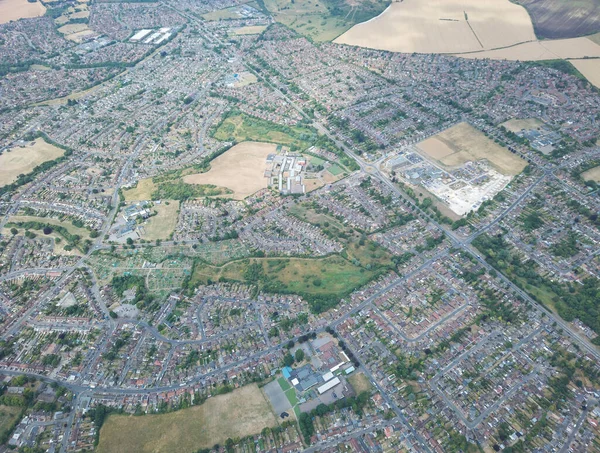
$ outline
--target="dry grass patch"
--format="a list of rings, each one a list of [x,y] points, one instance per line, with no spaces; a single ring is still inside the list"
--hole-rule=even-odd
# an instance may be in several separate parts
[[[146,178],[138,181],[136,187],[122,191],[126,202],[133,201],[145,201],[152,200],[152,193],[156,190],[156,186],[151,178]]]
[[[485,58],[501,60],[538,61],[560,59],[582,59],[587,57],[600,58],[600,46],[586,37],[568,39],[536,41],[528,42],[510,47],[493,50],[487,50],[479,52],[460,54],[458,56],[466,58]]]
[[[577,70],[592,84],[600,89],[600,59],[584,59],[582,60],[570,60],[570,63],[574,65]]]
[[[405,0],[393,3],[379,16],[369,21],[355,26],[334,41],[338,43],[398,52],[441,53],[451,53],[470,52],[509,46],[536,39],[531,19],[524,8],[507,0],[439,0],[435,1]]]
[[[15,147],[0,154],[0,187],[13,183],[20,174],[26,174],[30,172],[37,166],[45,162],[58,158],[64,154],[64,150],[48,143],[39,137],[38,139],[24,146]]]
[[[11,21],[15,21],[22,18],[30,18],[43,16],[47,10],[42,3],[38,1],[31,3],[26,0],[0,0],[0,24],[7,23]]]
[[[237,35],[248,35],[259,34],[263,32],[267,27],[268,26],[261,25],[257,26],[247,26],[236,29],[234,32]]]
[[[514,133],[520,132],[522,129],[529,130],[537,129],[545,124],[537,118],[530,118],[528,119],[512,119],[505,122],[500,125],[504,127],[508,130]]]
[[[349,376],[348,379],[349,382],[356,393],[359,394],[363,392],[369,392],[373,389],[371,383],[367,377],[363,373],[359,372],[355,372]]]
[[[588,170],[581,175],[585,181],[594,181],[598,183],[600,183],[600,166]]]
[[[469,161],[488,160],[495,169],[505,175],[518,175],[527,165],[524,160],[489,139],[481,132],[466,123],[461,123],[418,144],[418,148],[426,155],[448,167],[457,167]]]
[[[153,206],[152,210],[157,211],[157,215],[150,217],[143,225],[144,230],[143,239],[152,241],[158,239],[164,240],[169,238],[176,226],[178,218],[179,201],[167,200]]]
[[[191,453],[203,448],[210,448],[217,443],[223,445],[228,438],[242,437],[260,433],[263,428],[276,426],[277,421],[272,412],[269,404],[256,384],[238,389],[231,393],[211,398],[202,405],[166,414],[141,416],[112,415],[108,418],[101,429],[97,453],[171,453],[176,452]]]
[[[266,159],[269,154],[276,153],[277,145],[268,143],[254,142],[244,142],[233,147],[212,161],[210,170],[205,173],[188,175],[183,178],[184,182],[190,184],[212,184],[219,187],[226,187],[233,191],[232,197],[239,200],[243,199],[263,188],[267,188],[268,180],[264,175],[267,166]]]

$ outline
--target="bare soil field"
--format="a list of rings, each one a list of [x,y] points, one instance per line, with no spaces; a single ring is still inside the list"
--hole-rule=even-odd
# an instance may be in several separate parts
[[[202,405],[166,414],[140,416],[114,415],[108,418],[101,429],[99,446],[96,451],[100,453],[158,453],[193,452],[203,448],[210,448],[217,443],[223,445],[228,438],[238,438],[260,433],[263,428],[276,426],[277,422],[269,404],[256,384],[251,384],[227,394],[210,398]]]
[[[65,151],[48,143],[42,139],[39,138],[23,147],[14,147],[0,155],[0,187],[10,184],[15,181],[20,174],[26,174],[30,172],[37,166],[44,162],[55,159],[63,155]]]
[[[246,26],[236,29],[234,33],[237,35],[248,35],[259,34],[263,32],[263,31],[268,27],[263,25],[259,25],[257,26]]]
[[[583,59],[579,60],[569,60],[581,74],[583,74],[590,83],[599,88],[600,88],[600,59]]]
[[[555,39],[582,36],[600,31],[600,3],[594,0],[516,0],[527,9],[532,19],[536,33],[539,38]]]
[[[503,126],[508,130],[514,133],[519,132],[524,129],[528,130],[537,129],[545,124],[537,118],[529,118],[527,119],[512,119],[505,122],[500,125]]]
[[[42,3],[38,1],[31,3],[26,0],[0,0],[0,24],[5,23],[23,18],[30,18],[43,16],[47,10]]]
[[[453,53],[470,52],[508,46],[536,39],[531,20],[525,9],[507,0],[433,0],[425,2],[418,0],[405,0],[401,2],[392,3],[381,15],[369,21],[355,26],[334,41],[339,43],[383,50],[411,53]]]
[[[254,142],[245,142],[236,145],[223,154],[212,161],[210,170],[205,173],[189,175],[183,178],[184,182],[190,184],[213,184],[220,187],[226,187],[233,191],[232,198],[241,200],[267,186],[268,181],[264,174],[267,167],[266,159],[269,154],[276,152],[277,145],[268,143]]]
[[[525,167],[527,162],[513,154],[507,149],[498,145],[487,137],[481,132],[466,123],[461,123],[418,144],[418,148],[426,155],[436,160],[447,167],[457,167],[467,162],[487,159],[496,170],[505,175],[518,175]]]
[[[557,59],[581,59],[587,57],[591,57],[596,58],[600,57],[600,46],[590,39],[582,37],[578,38],[555,40],[533,41],[505,48],[478,52],[457,54],[457,56],[465,58],[485,58],[501,60],[537,61]]]
[[[169,200],[164,200],[159,204],[154,204],[152,211],[157,211],[157,215],[149,218],[143,225],[144,230],[143,239],[151,241],[158,239],[164,240],[168,239],[175,228],[178,220],[179,201]]]
[[[588,170],[582,174],[583,179],[587,181],[594,181],[598,183],[600,183],[600,166]]]

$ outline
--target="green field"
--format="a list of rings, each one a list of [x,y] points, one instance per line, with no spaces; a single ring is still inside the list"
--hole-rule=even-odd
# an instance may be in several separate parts
[[[10,406],[0,405],[0,439],[8,439],[12,430],[13,430],[15,424],[21,416],[22,408],[14,406]]]
[[[277,422],[269,404],[256,384],[252,384],[241,388],[227,394],[210,398],[202,405],[165,414],[140,416],[118,415],[109,416],[100,432],[100,440],[96,453],[162,453],[185,452],[191,453],[203,448],[211,448],[216,444],[223,445],[228,438],[239,438],[260,433],[263,428],[276,426]]]
[[[214,136],[217,140],[241,142],[246,141],[255,141],[275,143],[289,146],[293,151],[307,149],[317,138],[315,131],[308,128],[296,126],[291,127],[277,124],[243,114],[231,114],[224,119],[214,132]]]
[[[335,164],[328,168],[328,170],[332,175],[336,176],[340,175],[343,171],[343,169],[337,165]]]

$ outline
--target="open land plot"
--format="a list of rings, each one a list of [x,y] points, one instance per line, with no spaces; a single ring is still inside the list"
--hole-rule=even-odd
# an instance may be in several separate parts
[[[586,35],[600,30],[600,4],[595,0],[518,0],[518,2],[528,10],[534,24],[536,32],[539,38],[551,39],[566,38]]]
[[[372,390],[372,386],[369,380],[363,373],[359,372],[355,372],[347,378],[349,382],[357,394],[367,391],[367,392]]]
[[[220,10],[212,11],[203,15],[203,18],[208,21],[214,21],[235,19],[239,19],[243,18],[242,14],[241,14],[239,6],[234,6],[226,8]]]
[[[126,202],[133,201],[145,201],[152,200],[152,193],[156,190],[156,186],[151,178],[147,178],[138,181],[136,187],[122,191]]]
[[[310,144],[305,137],[316,136],[316,133],[310,129],[298,126],[286,126],[273,123],[243,114],[238,114],[226,117],[217,128],[214,134],[214,138],[223,141],[234,141],[239,142],[250,141],[275,143],[297,148],[301,150],[307,149]]]
[[[15,21],[22,18],[30,18],[44,16],[46,9],[43,4],[39,1],[32,3],[26,0],[0,0],[0,24]]]
[[[64,150],[48,143],[44,140],[40,138],[24,146],[18,146],[6,151],[0,155],[0,187],[10,184],[15,181],[20,174],[26,174],[30,172],[37,166],[45,162],[58,158],[64,154]]]
[[[465,58],[485,58],[497,60],[530,61],[539,61],[559,59],[571,59],[596,58],[600,57],[600,45],[585,37],[567,39],[525,42],[511,47],[468,53],[461,53],[456,55]]]
[[[134,416],[114,415],[107,419],[100,432],[100,442],[96,451],[100,453],[128,453],[132,452],[145,453],[193,452],[201,448],[210,448],[216,444],[224,444],[228,438],[239,438],[260,433],[263,428],[276,426],[277,421],[268,402],[257,385],[246,386],[224,395],[220,395],[209,399],[202,405],[166,414],[138,417]]]
[[[381,15],[369,21],[355,26],[334,41],[338,43],[398,52],[441,53],[451,53],[470,52],[509,46],[536,39],[531,19],[524,8],[507,0],[490,0],[483,2],[479,0],[437,0],[424,2],[419,0],[405,0],[401,2],[392,3]]]
[[[587,181],[596,181],[594,182],[600,183],[600,166],[593,168],[583,173],[582,174],[583,179]]]
[[[233,191],[232,197],[239,200],[243,199],[263,188],[267,188],[268,180],[264,175],[267,166],[266,159],[268,155],[276,152],[277,145],[271,143],[251,142],[246,142],[236,145],[212,161],[210,171],[203,173],[188,175],[183,178],[184,182],[190,184],[211,184],[222,187],[226,187]]]
[[[73,24],[68,24],[61,27],[57,30],[61,33],[67,35],[80,32],[88,29],[87,24],[82,24],[77,23]]]
[[[527,130],[531,130],[536,129],[544,125],[542,121],[536,118],[530,118],[526,119],[511,119],[501,124],[504,127],[508,130],[514,133],[520,132],[523,129]]]
[[[575,67],[590,83],[599,88],[600,88],[600,59],[582,59],[580,60],[569,60]]]
[[[164,200],[159,204],[155,204],[152,209],[156,211],[157,215],[151,217],[143,224],[144,234],[142,235],[143,239],[153,241],[157,239],[163,240],[168,239],[175,228],[177,223],[179,206],[179,201],[169,200]]]
[[[527,165],[524,160],[489,139],[481,132],[466,123],[461,123],[418,144],[418,148],[426,155],[448,167],[457,167],[467,162],[487,159],[501,174],[513,176],[519,174]]]
[[[259,34],[263,32],[267,27],[268,26],[263,25],[260,25],[256,26],[247,26],[241,27],[237,29],[234,31],[235,35],[248,35]]]
[[[20,415],[23,409],[21,407],[0,405],[0,436],[4,436],[9,437],[9,431],[13,426],[14,423]]]
[[[239,74],[238,77],[237,81],[232,85],[236,88],[239,88],[251,85],[255,83],[258,81],[257,77],[253,74],[249,72],[246,71]]]

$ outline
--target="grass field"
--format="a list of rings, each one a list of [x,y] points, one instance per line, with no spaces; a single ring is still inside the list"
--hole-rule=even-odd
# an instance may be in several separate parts
[[[100,441],[96,453],[171,453],[175,452],[192,453],[203,448],[210,448],[217,443],[223,445],[228,438],[236,438],[260,433],[263,428],[276,426],[277,421],[271,410],[270,405],[256,384],[239,388],[233,392],[208,399],[204,404],[187,409],[160,415],[135,416],[115,415],[108,417],[100,432]]]
[[[332,165],[332,166],[328,168],[328,170],[332,175],[336,176],[340,175],[343,171],[343,169],[337,165],[335,164]]]
[[[508,130],[514,133],[520,132],[522,129],[529,130],[536,129],[544,125],[544,123],[538,119],[534,118],[530,118],[528,119],[512,119],[505,122],[500,125],[503,126]]]
[[[0,24],[7,23],[11,21],[15,21],[22,18],[31,18],[45,15],[46,9],[40,1],[36,1],[35,3],[31,3],[26,0],[0,0]]]
[[[475,161],[487,159],[496,170],[505,175],[518,175],[527,165],[524,160],[489,139],[481,132],[466,123],[461,123],[418,144],[418,148],[426,155],[447,167],[457,167],[469,161]]]
[[[279,125],[243,114],[226,116],[214,133],[216,140],[241,142],[246,141],[267,142],[285,145],[302,150],[306,149],[310,144],[310,139],[315,136],[315,132],[311,129],[295,126],[291,127]]]
[[[156,185],[153,183],[152,178],[147,178],[138,181],[136,187],[122,191],[127,202],[132,201],[145,201],[152,200],[152,194],[156,189]]]
[[[470,52],[509,46],[536,39],[531,19],[524,8],[507,0],[490,0],[483,2],[479,0],[451,0],[428,2],[417,0],[405,0],[392,3],[384,13],[372,20],[357,25],[334,41],[338,43],[398,52],[441,53],[453,53]]]
[[[20,174],[26,174],[30,172],[37,166],[44,162],[58,158],[64,154],[64,150],[48,143],[39,137],[38,139],[22,147],[14,147],[0,155],[0,187],[10,184],[15,181]]]
[[[598,88],[600,88],[600,59],[583,59],[579,60],[570,60],[570,63],[574,65],[577,70],[586,77],[589,82]]]
[[[267,27],[268,26],[259,25],[257,26],[247,26],[241,27],[235,30],[234,33],[236,35],[248,35],[259,34],[263,32]]]
[[[10,406],[0,405],[0,436],[4,436],[6,432],[12,428],[14,423],[21,414],[22,408],[14,406]]]
[[[164,200],[159,204],[155,204],[152,209],[153,210],[157,211],[157,215],[149,218],[143,225],[144,230],[143,239],[153,241],[157,239],[163,240],[168,239],[175,228],[177,223],[179,206],[179,201],[169,200]]]
[[[47,217],[29,216],[23,216],[18,215],[12,216],[8,219],[8,222],[20,223],[27,222],[33,222],[46,223],[52,225],[61,226],[67,229],[70,234],[77,235],[84,239],[89,237],[90,231],[84,228],[75,227],[70,221],[61,221],[57,219]]]
[[[222,187],[226,187],[234,192],[230,196],[235,199],[241,200],[263,188],[267,187],[268,179],[263,175],[267,167],[266,159],[269,154],[276,153],[277,146],[271,143],[245,142],[236,145],[212,161],[209,172],[188,175],[183,178],[184,182],[190,184],[211,184]]]
[[[600,183],[600,166],[588,170],[581,175],[585,181],[594,181]]]
[[[363,373],[359,372],[355,372],[349,376],[348,379],[349,382],[356,393],[359,394],[366,391],[368,392],[372,390],[372,386],[369,380]]]
[[[213,21],[235,19],[240,19],[243,17],[240,12],[239,6],[234,6],[227,8],[218,10],[207,13],[202,16],[205,20],[209,21]]]

